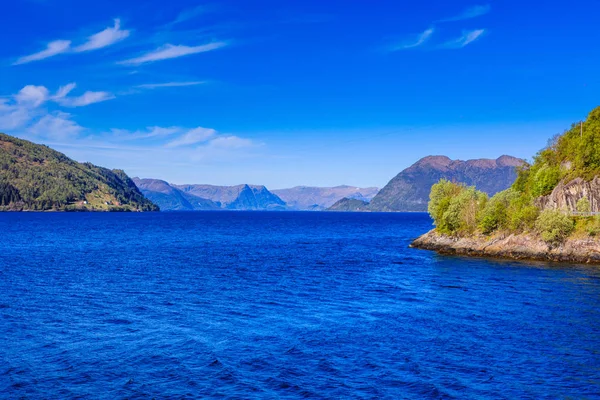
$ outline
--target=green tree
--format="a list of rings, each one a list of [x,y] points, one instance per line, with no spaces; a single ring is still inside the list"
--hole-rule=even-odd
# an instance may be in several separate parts
[[[555,245],[561,243],[570,235],[574,228],[574,221],[566,214],[558,210],[543,210],[540,214],[536,221],[536,228],[544,241],[550,244]]]
[[[576,206],[576,210],[581,213],[590,213],[591,211],[591,206],[590,202],[587,197],[583,197],[577,201]]]

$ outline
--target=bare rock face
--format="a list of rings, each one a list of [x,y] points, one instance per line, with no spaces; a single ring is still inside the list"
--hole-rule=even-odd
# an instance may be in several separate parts
[[[550,195],[541,197],[536,200],[536,205],[542,209],[563,209],[571,211],[576,211],[576,204],[581,198],[585,197],[589,200],[592,212],[600,212],[600,177],[596,177],[590,181],[585,181],[581,178],[577,178],[567,183],[561,182],[555,188]]]

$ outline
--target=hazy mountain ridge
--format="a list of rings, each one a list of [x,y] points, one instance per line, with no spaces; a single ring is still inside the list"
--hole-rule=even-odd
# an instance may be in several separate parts
[[[476,186],[477,189],[492,195],[511,186],[517,175],[516,168],[523,165],[526,161],[510,156],[504,155],[496,159],[453,160],[445,156],[429,156],[421,159],[411,166],[401,172],[388,183],[371,201],[367,207],[367,211],[416,211],[421,212],[426,211],[431,186],[443,178],[456,182],[464,183],[469,186]]]
[[[321,187],[297,186],[292,188],[273,190],[272,193],[276,194],[287,204],[288,208],[295,210],[309,210],[314,211],[327,209],[340,200],[344,198],[350,198],[368,202],[377,194],[380,188],[372,187],[362,188],[344,185],[333,187]]]
[[[195,184],[178,185],[155,179],[147,179],[133,178],[135,182],[143,193],[158,204],[166,211],[234,210],[285,210],[285,202],[269,191],[266,187],[258,185],[249,185],[223,186]]]

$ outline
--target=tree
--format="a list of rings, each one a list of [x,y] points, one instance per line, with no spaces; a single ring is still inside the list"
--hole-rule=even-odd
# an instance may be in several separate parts
[[[577,201],[576,206],[576,210],[581,213],[590,213],[591,211],[591,206],[590,202],[587,197],[583,197]]]
[[[559,244],[565,240],[570,235],[574,228],[574,221],[566,214],[558,210],[543,210],[540,214],[536,221],[536,228],[545,242],[554,245]]]

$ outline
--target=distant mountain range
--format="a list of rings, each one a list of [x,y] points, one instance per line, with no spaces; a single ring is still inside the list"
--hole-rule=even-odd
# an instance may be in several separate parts
[[[33,210],[42,211],[46,210],[61,211],[158,211],[158,207],[143,196],[134,183],[122,170],[111,170],[88,163],[79,163],[48,147],[0,133],[0,211],[26,211]]]
[[[188,185],[175,185],[161,180],[133,178],[135,183],[144,195],[160,206],[162,210],[169,211],[229,210],[285,210],[286,203],[263,186],[253,185],[219,186],[194,184]]]
[[[361,188],[352,186],[320,187],[297,186],[292,188],[269,191],[265,186],[253,185],[219,186],[198,184],[184,185],[171,184],[162,180],[133,178],[133,180],[144,195],[164,210],[246,210],[360,211],[391,212],[401,211],[420,212],[426,211],[431,186],[442,178],[472,186],[492,195],[509,187],[516,177],[516,168],[524,163],[524,160],[509,156],[502,156],[497,159],[453,160],[445,156],[427,156],[396,175],[380,192],[376,187]]]
[[[317,187],[299,186],[287,189],[272,190],[272,192],[285,201],[289,209],[298,210],[308,210],[315,211],[327,209],[342,198],[355,199],[368,202],[376,195],[379,189],[375,187],[362,188],[343,185],[334,187]]]
[[[445,156],[433,156],[425,157],[401,172],[395,177],[373,198],[369,204],[363,207],[361,211],[377,211],[381,212],[410,211],[419,212],[426,211],[430,193],[431,186],[442,178],[472,186],[491,195],[510,187],[516,178],[516,168],[524,163],[524,160],[505,155],[495,159],[480,159],[464,161],[451,159]],[[341,203],[337,208],[345,204]]]
[[[200,184],[178,185],[155,179],[130,178],[121,170],[110,170],[87,163],[79,163],[43,145],[39,145],[0,133],[0,210],[99,210],[144,211],[158,210],[157,204],[163,210],[284,210],[381,211],[385,212],[402,211],[426,211],[431,186],[442,178],[472,186],[491,195],[510,187],[516,177],[516,167],[523,164],[524,160],[505,155],[497,159],[453,160],[445,156],[433,156],[425,157],[401,172],[379,191],[374,187],[362,188],[350,186],[322,187],[301,186],[270,191],[265,186],[255,185],[217,186]]]

